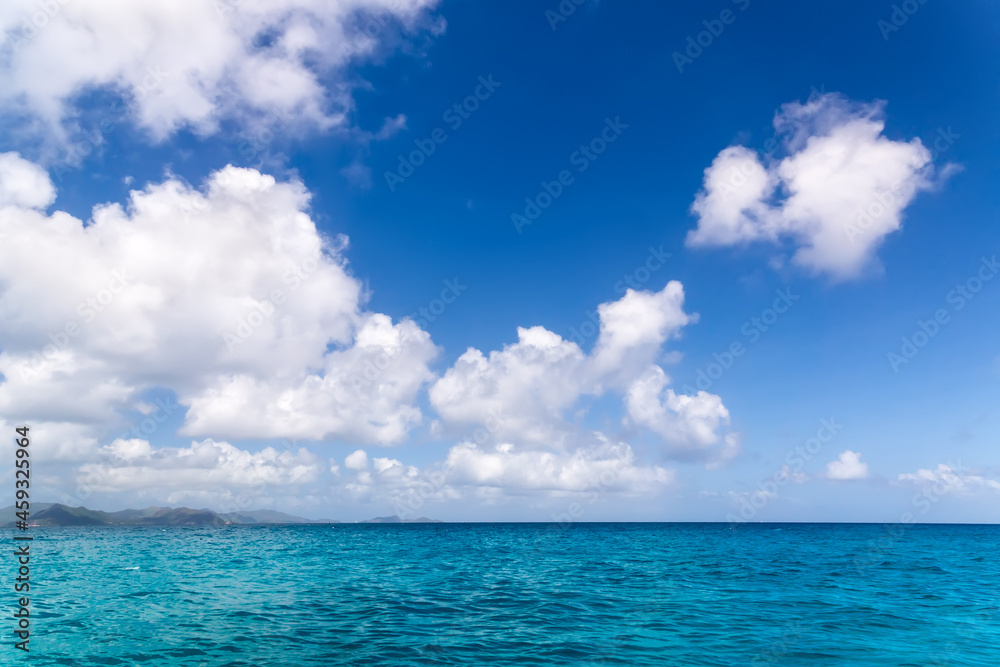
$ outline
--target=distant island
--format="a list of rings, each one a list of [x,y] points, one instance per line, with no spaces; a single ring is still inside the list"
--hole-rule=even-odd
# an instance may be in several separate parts
[[[192,526],[308,524],[337,524],[342,522],[334,520],[312,520],[273,510],[257,510],[229,513],[219,513],[206,509],[159,507],[154,506],[143,509],[129,509],[113,512],[107,512],[80,507],[72,507],[57,503],[33,503],[29,526],[46,527],[98,526]],[[375,518],[359,522],[368,524],[407,523],[441,523],[424,517],[416,519],[402,519],[397,516]],[[15,528],[15,506],[0,507],[0,527]]]

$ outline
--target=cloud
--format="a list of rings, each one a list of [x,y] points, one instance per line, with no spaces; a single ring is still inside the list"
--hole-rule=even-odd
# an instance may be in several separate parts
[[[954,467],[947,464],[939,464],[934,470],[920,469],[914,473],[907,473],[898,475],[897,481],[930,488],[938,495],[943,495],[949,493],[968,493],[985,490],[1000,491],[1000,481],[990,479],[968,472],[960,465]]]
[[[420,388],[434,377],[427,365],[439,352],[427,333],[409,320],[394,325],[387,315],[373,314],[360,326],[351,347],[330,352],[324,359],[322,371],[287,381],[280,377],[255,377],[249,374],[221,377],[199,394],[184,396],[190,407],[187,422],[181,432],[187,434],[225,433],[229,438],[252,438],[283,437],[319,439],[335,436],[352,441],[397,444],[405,440],[410,430],[422,422],[422,413],[414,404]]]
[[[470,348],[430,387],[429,395],[432,406],[447,422],[485,424],[496,422],[499,435],[534,441],[551,440],[563,423],[565,410],[574,404],[584,389],[586,357],[578,346],[541,327],[517,328],[518,342],[486,356],[478,349]]]
[[[413,465],[404,464],[398,459],[383,457],[374,457],[369,465],[367,454],[360,450],[347,458],[353,462],[344,465],[353,471],[353,475],[330,487],[329,492],[333,501],[346,504],[382,505],[403,518],[414,518],[418,509],[428,502],[462,499],[462,494],[448,484],[439,462],[430,465],[423,470]]]
[[[11,206],[32,209],[43,209],[53,203],[56,193],[47,173],[39,166],[22,158],[19,154],[12,152],[0,153],[0,208]]]
[[[375,139],[382,140],[388,139],[407,127],[407,118],[403,113],[396,116],[386,118],[381,128],[374,136]]]
[[[850,450],[846,450],[839,455],[838,460],[827,463],[827,478],[835,480],[859,480],[867,478],[869,473],[867,464],[860,461],[861,454]]]
[[[55,189],[39,167],[13,154],[0,165],[0,192],[12,193],[0,217],[0,420],[31,420],[59,446],[39,445],[95,492],[246,509],[251,499],[263,506],[274,499],[261,490],[242,500],[236,495],[256,485],[305,485],[315,489],[321,473],[335,479],[331,498],[400,500],[431,484],[433,499],[590,492],[596,478],[603,493],[653,493],[675,479],[672,471],[639,463],[631,446],[588,431],[565,416],[586,395],[628,391],[649,374],[656,378],[654,395],[666,391],[667,378],[655,364],[666,343],[697,317],[685,312],[682,284],[671,281],[659,292],[629,290],[617,301],[599,305],[600,331],[590,353],[540,326],[518,329],[518,342],[487,354],[470,348],[440,378],[429,369],[440,350],[416,323],[365,310],[368,296],[345,262],[347,238],[322,235],[309,215],[310,195],[298,180],[280,182],[253,169],[223,167],[197,189],[173,176],[131,192],[127,203],[97,205],[87,223],[59,210],[46,213]],[[235,440],[295,438],[388,445],[403,443],[423,420],[419,399],[427,386],[430,404],[447,424],[479,424],[471,440],[452,447],[446,458],[423,469],[359,449],[339,463],[307,452],[255,451],[228,443]],[[668,453],[690,450],[718,459],[732,440],[719,435],[729,417],[719,398],[703,392],[689,398],[669,393],[646,425],[669,444]],[[199,438],[188,447],[153,447],[150,434],[181,419],[179,434]],[[141,426],[101,447],[109,435],[137,418]]]
[[[331,497],[347,503],[381,503],[407,519],[426,513],[428,504],[466,500],[475,500],[491,503],[513,498],[553,498],[573,496],[594,502],[606,494],[624,496],[653,495],[673,485],[676,472],[659,466],[642,466],[629,444],[613,442],[597,432],[587,437],[587,442],[569,451],[554,452],[534,446],[521,447],[510,443],[491,445],[463,442],[450,448],[445,459],[420,468],[391,458],[375,457],[370,469],[366,460],[345,466],[354,471],[354,475],[330,488]]]
[[[136,124],[158,141],[185,127],[205,136],[218,130],[221,123],[231,119],[248,126],[276,116],[293,125],[322,129],[341,125],[352,106],[351,89],[356,83],[342,72],[351,63],[376,58],[399,43],[401,35],[426,30],[440,33],[444,24],[427,16],[438,0],[222,0],[215,2],[155,0],[121,3],[104,0],[79,0],[38,3],[32,0],[8,0],[0,11],[0,75],[4,79],[0,102],[7,115],[22,118],[36,130],[64,135],[80,109],[78,100],[97,90],[123,97]]]
[[[17,191],[19,200],[32,205],[0,207],[0,355],[0,416],[41,421],[110,425],[125,411],[143,406],[142,392],[157,387],[170,389],[189,410],[182,433],[216,438],[335,437],[366,442],[396,443],[422,419],[413,402],[422,385],[433,377],[426,364],[438,353],[428,334],[409,321],[393,324],[388,316],[364,311],[362,284],[348,272],[345,259],[346,237],[323,237],[308,215],[309,194],[299,181],[279,182],[254,170],[227,167],[209,177],[203,189],[197,190],[174,178],[131,193],[127,207],[111,203],[95,207],[88,225],[59,210],[47,215],[32,206],[51,198],[48,179],[34,179],[29,190],[0,172],[0,191]],[[32,171],[18,160],[8,160],[16,174]]]
[[[567,440],[569,432],[565,414],[585,395],[600,395],[613,388],[628,391],[640,417],[637,422],[650,427],[673,444],[698,447],[716,442],[714,428],[729,419],[719,397],[701,392],[696,397],[674,396],[669,416],[654,420],[642,386],[633,384],[641,376],[658,371],[663,381],[657,391],[667,383],[665,374],[651,363],[661,354],[664,343],[678,334],[683,327],[698,318],[683,311],[684,294],[682,284],[673,280],[658,292],[628,290],[620,300],[599,305],[600,333],[592,351],[586,355],[578,345],[540,326],[518,329],[518,341],[486,355],[471,347],[429,389],[431,404],[447,423],[486,425],[500,440],[558,445]],[[738,442],[727,440],[728,451],[738,450]]]
[[[677,281],[671,281],[659,292],[628,290],[619,301],[599,305],[600,331],[592,356],[592,373],[598,382],[611,382],[623,387],[645,369],[657,356],[663,344],[668,340],[679,335],[681,329],[688,324],[697,322],[699,316],[684,313],[684,293],[682,284]]]
[[[739,146],[724,148],[706,170],[703,185],[691,208],[698,220],[697,227],[687,235],[687,244],[692,247],[731,246],[762,242],[778,245],[788,241],[796,248],[791,261],[813,273],[828,275],[837,280],[856,278],[876,263],[875,252],[885,237],[901,228],[903,213],[918,193],[935,185],[931,153],[917,137],[909,141],[895,141],[884,136],[884,102],[856,103],[834,93],[811,97],[809,102],[785,104],[774,120],[775,131],[784,139],[785,158],[764,163],[754,150]],[[948,176],[949,167],[940,176]]]
[[[657,366],[651,366],[646,373],[630,385],[626,394],[625,403],[628,416],[634,422],[648,428],[662,437],[672,455],[683,458],[710,458],[720,463],[737,455],[741,447],[738,435],[733,433],[720,433],[721,428],[729,425],[730,415],[719,396],[701,390],[694,395],[679,395],[667,387],[669,379],[662,369]]]
[[[368,454],[363,450],[359,449],[346,457],[344,465],[347,469],[354,470],[364,470],[368,468]]]
[[[613,443],[601,437],[597,444],[563,453],[558,453],[535,449],[522,449],[506,442],[489,449],[473,443],[463,443],[454,447],[449,451],[445,464],[448,470],[448,482],[455,486],[497,487],[506,493],[529,492],[561,492],[582,493],[596,490],[629,493],[647,493],[672,483],[675,477],[674,472],[658,466],[644,467],[637,464],[636,457],[630,446],[623,443]]]
[[[179,503],[196,499],[220,504],[230,500],[234,493],[251,492],[260,497],[273,487],[286,489],[316,483],[323,468],[321,459],[305,449],[279,451],[270,447],[254,452],[209,439],[179,448],[168,447],[156,448],[144,439],[118,439],[100,450],[100,462],[84,464],[78,469],[77,484],[86,493],[130,494],[132,498]]]
[[[32,455],[44,460],[50,464],[57,462],[84,462],[92,459],[99,450],[101,444],[90,425],[68,422],[58,422],[0,419],[0,429],[12,434],[15,428],[28,424],[30,427],[29,436],[31,440]]]

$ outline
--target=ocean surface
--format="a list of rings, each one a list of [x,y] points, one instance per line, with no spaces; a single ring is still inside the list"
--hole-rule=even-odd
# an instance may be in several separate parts
[[[1000,666],[1000,526],[800,524],[612,524],[445,524],[373,525],[333,525],[188,528],[85,528],[33,529],[31,585],[32,632],[30,656],[14,649],[14,558],[1,559],[2,664],[105,666],[556,665],[896,665]],[[0,531],[0,538],[13,545],[11,531]]]

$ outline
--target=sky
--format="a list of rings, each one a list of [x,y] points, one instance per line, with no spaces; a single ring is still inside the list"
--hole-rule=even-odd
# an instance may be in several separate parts
[[[1000,9],[995,2],[806,3],[723,0],[678,5],[648,1],[226,0],[196,1],[11,0],[0,11],[0,430],[31,427],[34,499],[109,510],[162,504],[230,511],[272,508],[307,517],[353,521],[381,515],[461,521],[761,521],[1000,522],[1000,463],[997,459],[1000,283],[998,88]],[[0,461],[0,504],[14,503],[13,456]]]

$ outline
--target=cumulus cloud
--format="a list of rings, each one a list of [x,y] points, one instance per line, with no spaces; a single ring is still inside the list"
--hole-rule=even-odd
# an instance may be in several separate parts
[[[89,424],[83,423],[38,421],[21,419],[16,421],[12,419],[0,419],[0,427],[4,432],[13,433],[15,428],[30,424],[29,434],[31,441],[32,455],[49,462],[59,461],[70,462],[84,462],[92,459],[99,450],[101,442]]]
[[[394,444],[402,442],[411,430],[422,422],[422,412],[413,404],[421,387],[434,377],[427,365],[438,353],[429,335],[410,320],[393,325],[388,315],[372,314],[358,330],[352,346],[326,354],[321,372],[286,381],[282,378],[257,377],[247,374],[217,378],[204,392],[188,397],[190,408],[183,434],[226,433],[228,437],[287,437],[322,439],[333,435],[354,441]]]
[[[850,450],[846,450],[839,455],[837,460],[827,463],[827,478],[835,480],[859,480],[867,478],[869,473],[868,469],[868,465],[860,460],[862,454]]]
[[[88,493],[129,494],[133,497],[171,503],[183,502],[198,499],[218,505],[229,500],[234,493],[251,492],[261,496],[270,488],[289,488],[314,483],[323,469],[322,460],[302,447],[296,452],[268,447],[258,452],[253,452],[209,439],[179,448],[154,448],[148,441],[140,439],[117,439],[99,451],[101,461],[80,466],[76,483]]]
[[[540,326],[518,329],[518,341],[486,355],[472,347],[429,388],[430,402],[446,422],[485,425],[502,440],[554,444],[563,443],[568,432],[565,415],[583,395],[601,395],[611,388],[629,392],[627,400],[636,406],[637,423],[651,428],[672,445],[700,449],[699,456],[720,437],[713,431],[729,419],[720,397],[701,392],[695,397],[673,395],[671,406],[652,405],[644,384],[632,384],[645,374],[659,372],[660,383],[654,395],[667,384],[666,375],[651,363],[662,353],[663,345],[698,317],[683,311],[684,294],[682,284],[672,280],[659,292],[628,290],[620,300],[599,305],[600,333],[591,353],[586,353],[576,344]],[[738,441],[729,437],[725,446],[728,456],[738,451]],[[654,418],[653,411],[661,413],[660,419]]]
[[[613,443],[602,437],[596,445],[562,453],[533,449],[522,449],[506,442],[489,449],[473,443],[464,443],[451,448],[445,463],[450,484],[460,485],[495,487],[510,492],[540,491],[581,493],[599,489],[616,492],[636,493],[647,492],[671,483],[674,479],[674,472],[658,466],[645,467],[638,464],[634,452],[628,444]]]
[[[438,352],[427,334],[410,321],[393,324],[387,316],[364,311],[362,284],[348,272],[343,254],[347,239],[322,237],[308,214],[309,194],[299,181],[279,182],[254,170],[228,167],[212,175],[200,191],[172,178],[131,193],[127,208],[114,203],[96,207],[88,225],[59,210],[49,215],[29,205],[0,207],[0,365],[0,414],[51,422],[109,424],[122,410],[142,407],[141,392],[156,386],[172,390],[189,410],[183,433],[221,438],[256,437],[341,438],[382,443],[399,442],[422,418],[412,403],[422,384],[432,377],[426,365]],[[8,186],[0,170],[0,191],[15,192],[22,203],[38,204],[51,198],[49,179],[34,179],[30,192],[15,178]],[[32,171],[15,160],[14,172]]]
[[[884,102],[858,103],[832,93],[810,98],[809,102],[785,104],[773,120],[776,131],[783,139],[786,157],[764,163],[755,151],[742,146],[724,148],[705,171],[703,187],[691,207],[699,222],[686,238],[689,246],[729,246],[760,242],[779,244],[788,240],[794,247],[793,262],[815,273],[823,273],[839,280],[856,278],[877,261],[874,253],[885,237],[901,228],[904,211],[920,191],[932,188],[935,179],[931,153],[918,138],[900,142],[884,136]]]
[[[622,496],[653,495],[671,486],[675,480],[675,471],[658,466],[641,464],[629,444],[613,442],[599,433],[590,435],[585,443],[568,451],[556,452],[534,446],[520,446],[509,443],[494,444],[463,442],[450,448],[445,459],[420,468],[394,458],[376,457],[369,468],[367,460],[346,466],[353,471],[352,475],[329,489],[334,497],[346,503],[381,503],[403,518],[413,518],[429,511],[428,506],[450,501],[475,500],[493,503],[524,497],[541,498],[575,497],[592,503],[606,495]],[[357,452],[350,457],[359,457],[365,452]]]
[[[669,378],[659,366],[652,366],[639,378],[629,386],[625,401],[628,417],[636,423],[646,427],[661,436],[673,455],[683,457],[709,457],[720,463],[737,455],[741,447],[738,435],[733,433],[720,433],[721,429],[729,424],[730,416],[719,396],[701,390],[694,395],[679,395],[668,387]]]
[[[445,420],[459,423],[494,424],[501,434],[534,441],[551,439],[563,423],[565,410],[574,404],[584,389],[586,357],[578,346],[537,325],[530,328],[518,328],[518,342],[486,355],[474,347],[467,350],[429,390],[430,403]]]
[[[368,468],[368,454],[363,450],[359,449],[346,457],[344,465],[347,469],[354,470],[364,470]]]
[[[683,286],[673,281],[658,292],[628,290],[619,301],[599,305],[600,332],[590,353],[542,327],[519,328],[517,342],[487,355],[470,348],[439,378],[428,367],[440,350],[416,323],[365,310],[366,293],[346,265],[347,238],[321,235],[309,214],[309,194],[299,181],[280,182],[253,169],[223,168],[197,189],[172,176],[131,193],[127,203],[97,205],[87,223],[61,211],[46,212],[55,191],[42,170],[16,155],[0,160],[0,190],[6,198],[0,218],[0,420],[33,420],[57,445],[42,445],[51,459],[73,467],[95,492],[247,508],[232,495],[254,485],[317,484],[319,472],[335,476],[346,498],[402,498],[447,473],[448,481],[433,487],[435,499],[455,499],[475,495],[583,493],[598,479],[609,492],[646,493],[670,483],[674,472],[639,463],[633,450],[566,421],[582,396],[630,390],[652,373],[655,399],[640,422],[672,445],[718,458],[731,441],[719,436],[729,417],[719,398],[703,392],[689,398],[666,392],[667,378],[654,364],[666,343],[697,317],[684,312]],[[430,383],[429,400],[445,422],[483,425],[484,438],[452,447],[445,460],[424,469],[359,449],[339,463],[308,453],[242,449],[224,440],[292,438],[356,441],[381,445],[401,444],[421,421],[420,392]],[[179,433],[204,439],[184,448],[154,448],[147,437],[176,411],[184,416]],[[102,436],[137,414],[143,427],[100,447]]]
[[[4,83],[0,95],[0,106],[11,116],[37,120],[36,130],[60,134],[78,113],[78,99],[99,90],[123,97],[135,122],[160,141],[183,127],[205,135],[216,131],[222,122],[231,119],[249,126],[267,117],[278,117],[288,124],[324,129],[340,125],[351,108],[352,79],[343,72],[348,64],[371,58],[398,45],[400,35],[425,30],[440,32],[444,25],[427,14],[438,0],[224,0],[217,2],[154,0],[120,3],[103,0],[63,0],[41,3],[30,0],[9,0],[0,7],[0,70]]]
[[[943,495],[949,493],[968,493],[985,490],[1000,491],[1000,481],[992,480],[965,470],[961,465],[955,466],[947,464],[940,464],[934,469],[920,469],[914,473],[907,473],[898,475],[898,481],[932,489],[938,495]]]
[[[598,382],[611,381],[621,386],[625,385],[653,361],[666,341],[678,335],[686,324],[697,322],[697,315],[683,312],[684,294],[682,283],[672,280],[659,292],[628,290],[619,301],[599,305],[600,331],[592,356],[592,373]]]
[[[22,158],[17,152],[0,153],[0,208],[11,206],[33,209],[44,209],[54,201],[56,192],[47,173],[39,166]]]

